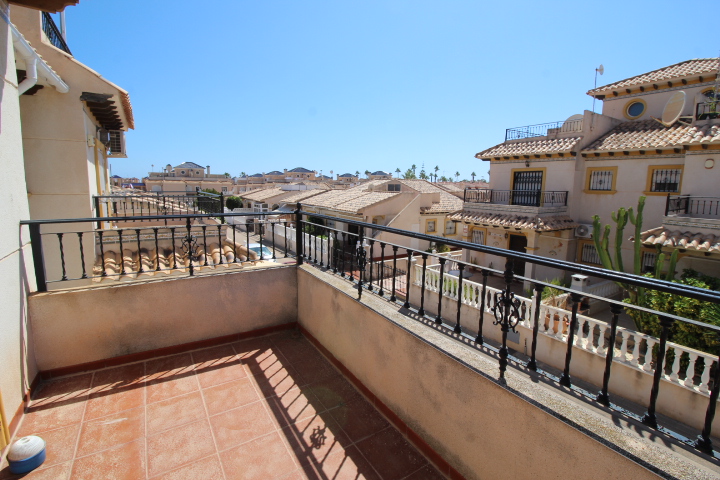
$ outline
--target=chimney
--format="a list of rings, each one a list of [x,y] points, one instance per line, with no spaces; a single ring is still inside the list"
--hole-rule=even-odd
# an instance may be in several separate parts
[[[209,177],[210,173],[210,167],[208,164],[206,167],[206,177]]]
[[[172,169],[172,166],[169,164],[167,164],[165,168],[165,169],[167,173],[171,173]]]

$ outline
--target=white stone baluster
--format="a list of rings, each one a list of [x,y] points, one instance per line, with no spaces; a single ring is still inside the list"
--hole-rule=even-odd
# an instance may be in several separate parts
[[[697,388],[703,393],[709,393],[708,385],[710,378],[710,372],[713,361],[712,359],[706,356],[703,356],[704,362],[704,367],[703,372],[701,376],[701,380],[700,384]]]
[[[674,382],[678,382],[679,378],[680,362],[681,357],[683,353],[682,351],[675,347],[673,347],[673,351],[675,356],[669,377],[668,376],[669,380]]]
[[[637,334],[633,334],[634,345],[632,355],[632,357],[630,361],[631,365],[636,366],[636,368],[639,364],[640,353],[640,345],[643,339],[642,335]]]
[[[599,334],[598,341],[598,345],[595,352],[599,354],[605,354],[607,351],[606,344],[605,333],[609,325],[603,322],[604,323],[598,323]],[[611,339],[611,345],[612,343],[614,339]]]
[[[646,337],[646,345],[645,358],[645,362],[642,367],[643,370],[649,372],[653,371],[652,365],[653,357],[653,346],[658,342],[650,337]]]
[[[631,333],[627,330],[623,329],[621,333],[622,333],[622,341],[620,355],[620,361],[627,362],[627,357],[628,341],[630,334]]]
[[[583,335],[584,327],[586,320],[582,317],[578,315],[577,322],[577,333],[575,339],[575,346],[582,349],[583,343]],[[569,332],[569,334],[571,333],[573,332]]]
[[[694,386],[695,367],[695,363],[698,357],[698,354],[693,352],[688,352],[689,359],[689,363],[688,367],[686,371],[686,377],[683,383],[686,387],[693,388]]]

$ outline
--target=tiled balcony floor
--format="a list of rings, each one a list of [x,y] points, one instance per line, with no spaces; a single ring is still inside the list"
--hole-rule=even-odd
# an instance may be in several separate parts
[[[16,436],[38,434],[48,442],[47,459],[43,466],[22,479],[230,479],[444,479],[411,444],[373,408],[309,342],[297,334],[283,333],[63,378],[41,384]],[[0,470],[0,479],[15,478],[6,467]]]

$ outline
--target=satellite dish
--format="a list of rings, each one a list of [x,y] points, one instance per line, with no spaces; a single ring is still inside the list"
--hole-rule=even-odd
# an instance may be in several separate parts
[[[601,75],[605,74],[604,73],[604,66],[602,64],[595,70]]]
[[[677,121],[681,115],[686,103],[686,95],[685,91],[679,91],[673,94],[666,104],[661,117],[661,123],[664,125],[669,127]]]

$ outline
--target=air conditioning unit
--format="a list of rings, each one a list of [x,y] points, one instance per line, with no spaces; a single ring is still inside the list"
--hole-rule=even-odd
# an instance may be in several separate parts
[[[582,224],[575,228],[575,236],[578,238],[592,238],[593,226],[593,225],[586,224]]]
[[[127,158],[125,146],[124,132],[121,130],[110,130],[107,132],[109,137],[109,141],[106,145],[109,150],[109,157],[123,158]]]

